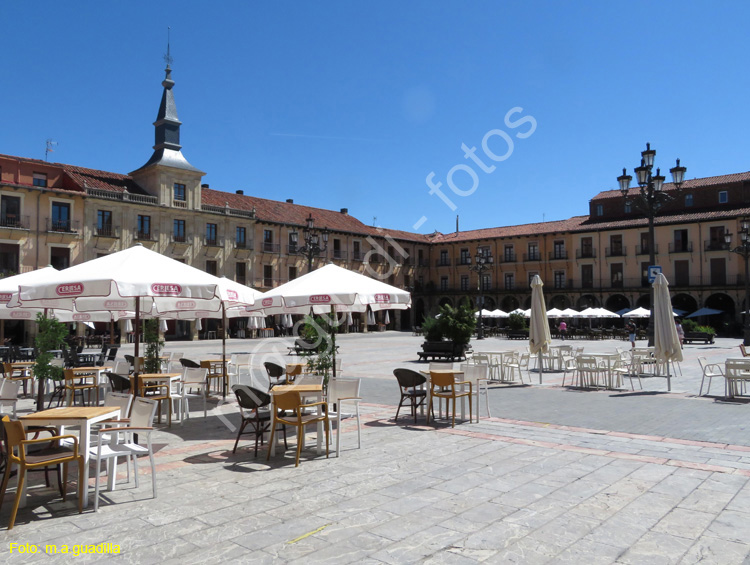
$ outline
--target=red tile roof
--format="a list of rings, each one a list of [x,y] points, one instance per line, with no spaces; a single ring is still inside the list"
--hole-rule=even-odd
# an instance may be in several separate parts
[[[750,172],[739,173],[686,180],[682,185],[682,189],[693,189],[713,186],[717,186],[746,181],[750,181]],[[598,200],[612,198],[623,198],[622,194],[619,190],[611,190],[603,191],[594,196],[591,200]],[[676,189],[673,183],[664,183],[663,188],[664,191],[671,191]],[[636,195],[640,188],[636,186],[630,188],[629,194]]]
[[[705,221],[713,221],[725,219],[733,219],[744,216],[750,216],[750,207],[740,207],[738,208],[726,209],[700,210],[690,213],[679,212],[672,214],[667,213],[656,216],[655,221],[655,225],[665,225],[692,222]],[[646,217],[641,216],[635,218],[629,219],[605,221],[598,222],[593,220],[581,224],[580,228],[573,231],[592,231],[610,229],[622,229],[643,226],[647,226],[648,222]]]
[[[587,220],[589,216],[577,216],[564,220],[535,223],[512,226],[479,229],[446,234],[436,232],[430,236],[432,242],[437,244],[469,241],[473,240],[534,235],[549,233],[558,233],[576,230]]]
[[[64,171],[74,183],[82,188],[88,188],[118,192],[127,192],[135,194],[147,194],[140,186],[136,184],[130,176],[121,174],[68,165],[61,165]]]

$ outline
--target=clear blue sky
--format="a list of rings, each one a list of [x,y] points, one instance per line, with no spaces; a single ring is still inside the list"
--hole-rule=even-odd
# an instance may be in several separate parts
[[[668,170],[678,156],[692,178],[750,170],[747,136],[750,100],[748,2],[391,2],[93,2],[5,1],[0,7],[3,30],[3,83],[0,98],[0,153],[43,159],[46,138],[59,142],[49,160],[124,173],[142,166],[152,153],[154,120],[161,95],[167,27],[171,26],[173,75],[185,157],[208,174],[203,178],[212,188],[337,209],[343,207],[368,224],[419,232],[452,231],[459,213],[461,230],[560,219],[588,212],[588,200],[601,190],[613,189],[623,166],[635,167],[648,140],[657,151],[657,165]],[[483,156],[482,137],[497,128],[514,137],[514,151],[505,161],[494,162]],[[479,183],[469,196],[455,196],[446,185],[448,172],[456,165],[470,165]],[[503,118],[514,106],[536,119],[536,131],[524,140],[514,136],[530,127],[508,128]],[[458,210],[452,211],[436,195],[430,196],[424,179],[431,173]],[[473,182],[465,167],[452,176],[458,189],[469,192]],[[491,173],[464,157],[461,144],[473,147]],[[488,141],[489,149],[500,156],[508,147],[496,133]]]

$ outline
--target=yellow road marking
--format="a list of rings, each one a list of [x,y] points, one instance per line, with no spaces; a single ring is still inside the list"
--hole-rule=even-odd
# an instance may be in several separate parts
[[[321,531],[330,525],[331,524],[326,524],[314,530],[300,536],[299,537],[287,542],[289,544],[295,543],[312,535],[316,533]]]

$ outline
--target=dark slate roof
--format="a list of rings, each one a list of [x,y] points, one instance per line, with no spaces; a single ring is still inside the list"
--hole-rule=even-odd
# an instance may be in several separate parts
[[[682,190],[697,189],[712,186],[720,186],[739,182],[750,181],[750,172],[739,173],[686,180],[682,185]],[[597,200],[613,198],[623,198],[622,194],[619,190],[612,190],[602,191],[590,200]],[[675,190],[674,184],[665,182],[663,186],[663,191],[670,191]],[[636,183],[636,186],[631,186],[629,193],[635,196],[639,192],[639,188]]]

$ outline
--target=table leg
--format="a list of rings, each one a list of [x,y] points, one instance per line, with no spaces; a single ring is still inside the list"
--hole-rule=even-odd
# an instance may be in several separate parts
[[[82,497],[84,509],[88,506],[88,492],[89,470],[90,431],[90,424],[87,420],[86,423],[81,425],[80,429],[79,446],[79,452],[83,457],[84,470],[83,475],[84,480],[82,485],[79,485],[79,497]]]

